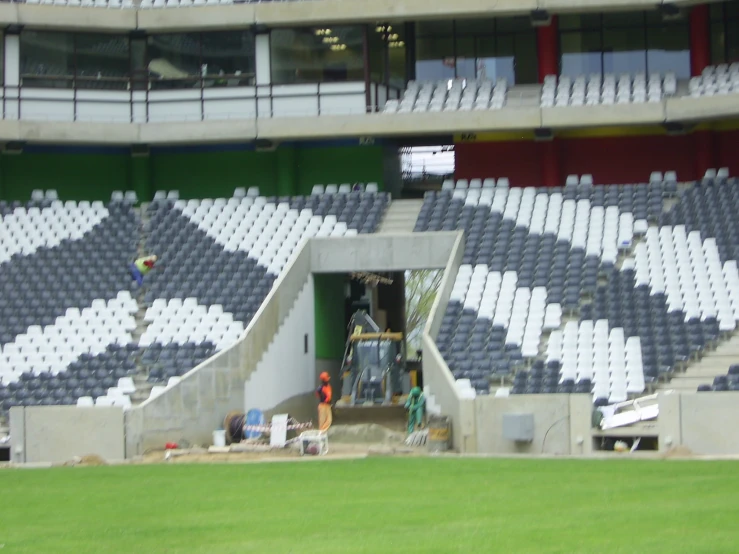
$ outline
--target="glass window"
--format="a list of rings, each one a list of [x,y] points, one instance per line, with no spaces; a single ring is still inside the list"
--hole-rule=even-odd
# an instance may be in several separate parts
[[[601,29],[601,18],[600,14],[594,14],[563,14],[558,17],[558,28],[562,30]]]
[[[575,78],[579,75],[594,73],[602,73],[602,50],[600,32],[594,31],[576,32],[561,33],[561,61],[560,74]]]
[[[739,19],[726,21],[726,63],[730,63],[739,62]]]
[[[387,72],[388,56],[387,37],[393,30],[392,26],[387,25],[378,25],[374,28],[370,28],[368,34],[369,66],[370,64],[370,81],[376,83],[386,83],[388,77]]]
[[[85,33],[81,33],[76,36],[76,84],[77,88],[96,89],[110,89],[125,90],[128,84],[130,63],[130,57],[128,37],[116,35]]]
[[[713,64],[726,63],[733,63],[739,61],[739,3],[735,2],[725,2],[711,5],[711,23],[710,27],[711,41],[711,58]]]
[[[288,29],[272,30],[270,40],[272,83],[277,84],[364,81],[363,28],[359,26],[346,26],[344,27]]]
[[[370,72],[370,80],[375,83],[384,84],[389,84],[394,87],[400,89],[404,88],[406,81],[406,67],[405,28],[403,24],[395,25],[379,24],[368,28],[368,41]]]
[[[473,36],[458,36],[456,42],[456,74],[457,78],[475,79],[477,74],[476,66],[475,43]]]
[[[423,21],[416,23],[416,36],[418,37],[441,36],[439,35],[452,36],[453,34],[453,26],[454,22],[451,20],[445,20],[441,21]]]
[[[489,79],[506,78],[510,84],[533,83],[537,81],[537,57],[535,32],[527,18],[509,18],[454,21],[451,27],[453,33],[430,35],[429,23],[420,23],[416,26],[423,29],[416,41],[416,78],[421,81],[458,78],[477,79],[485,78]],[[430,27],[444,30],[450,29],[445,23],[433,23]]]
[[[690,59],[689,32],[687,23],[677,22],[658,26],[650,26],[647,30],[647,65],[649,72],[658,72],[662,74],[669,72],[674,72],[678,78],[690,78]]]
[[[21,84],[25,86],[56,88],[71,88],[73,84],[74,68],[74,35],[70,33],[23,31],[20,37],[20,68]]]
[[[449,79],[455,78],[455,71],[454,42],[452,37],[435,37],[433,38],[419,38],[416,42],[416,80],[421,81]]]
[[[497,38],[493,37],[482,37],[477,39],[477,74],[480,79],[488,79],[494,81],[500,78],[505,78],[510,84],[514,83],[516,78],[514,60],[514,44],[513,35],[504,35]]]
[[[561,74],[573,77],[590,73],[618,73],[656,72],[663,73],[673,71],[680,77],[688,77],[690,73],[689,32],[687,21],[664,21],[653,12],[621,12],[602,15],[602,25],[596,28],[560,31],[561,61]],[[576,16],[562,17],[569,21],[568,25],[574,25]]]
[[[407,81],[407,67],[406,34],[404,25],[392,26],[388,39],[389,85],[398,89],[404,89]]]
[[[200,86],[200,78],[204,68],[201,66],[200,49],[200,35],[196,33],[184,33],[182,34],[173,34],[155,35],[148,37],[148,68],[151,80],[152,89],[194,88]]]
[[[602,17],[602,26],[607,29],[628,27],[635,28],[643,28],[645,24],[645,12],[616,12],[612,13],[605,13]]]
[[[204,79],[204,86],[220,86],[253,85],[255,80],[255,40],[253,34],[248,31],[205,32],[201,36],[201,55],[202,63],[201,68]]]
[[[530,84],[538,82],[538,57],[536,40],[533,30],[528,33],[515,33],[515,78],[508,83]]]
[[[646,49],[644,27],[616,29],[605,29],[603,33],[603,73],[625,73],[632,74],[646,71]]]

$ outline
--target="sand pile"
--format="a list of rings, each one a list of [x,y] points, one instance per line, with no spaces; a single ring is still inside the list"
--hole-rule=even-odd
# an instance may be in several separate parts
[[[374,423],[368,424],[346,425],[334,425],[328,430],[329,443],[370,444],[393,445],[403,445],[406,437],[405,434],[397,432],[382,426]]]

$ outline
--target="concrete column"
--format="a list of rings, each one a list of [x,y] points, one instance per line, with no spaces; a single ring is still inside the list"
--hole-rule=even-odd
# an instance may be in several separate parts
[[[543,27],[537,27],[537,49],[539,82],[543,83],[545,75],[557,75],[559,72],[559,62],[557,17],[552,15],[552,20],[550,25]]]
[[[564,184],[561,178],[560,162],[558,145],[555,138],[554,140],[544,141],[539,143],[539,148],[541,164],[541,178],[543,186],[560,186]]]
[[[132,156],[130,159],[130,188],[135,191],[140,202],[147,202],[153,199],[151,181],[150,156]]]
[[[19,34],[6,34],[4,38],[4,73],[5,95],[4,118],[8,120],[15,120],[19,119],[20,110],[19,91],[20,72],[19,67]]]
[[[267,85],[271,83],[271,68],[270,45],[270,34],[257,34],[255,38],[255,63],[256,85]]]
[[[291,196],[301,194],[310,194],[310,191],[298,191],[296,179],[295,147],[291,145],[279,145],[276,151],[277,157],[277,196]]]
[[[19,35],[15,34],[6,34],[4,38],[4,82],[6,86],[19,86]]]
[[[699,76],[702,72],[704,68],[711,64],[709,29],[709,6],[705,4],[692,7],[690,14],[690,40],[691,76]]]
[[[713,132],[709,130],[696,131],[693,135],[694,141],[696,179],[702,179],[707,169],[712,168],[716,168],[716,157],[715,153]]]

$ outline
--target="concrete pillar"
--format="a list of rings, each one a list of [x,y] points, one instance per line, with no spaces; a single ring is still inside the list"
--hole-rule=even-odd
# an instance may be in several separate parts
[[[554,138],[552,140],[540,142],[539,147],[541,166],[541,180],[543,186],[559,186],[563,185],[561,175],[558,142]]]
[[[709,6],[705,4],[692,7],[690,14],[690,40],[691,76],[699,76],[702,72],[704,68],[711,64],[709,29]]]
[[[559,62],[557,17],[553,15],[550,25],[542,27],[537,27],[537,49],[539,82],[543,83],[545,75],[557,75],[559,72]]]
[[[19,92],[20,73],[19,66],[20,62],[19,43],[19,34],[6,34],[4,38],[4,82],[6,99],[4,109],[4,118],[10,120],[18,120],[20,111]]]
[[[712,131],[708,130],[697,131],[693,134],[694,140],[696,179],[702,179],[707,169],[712,168],[716,168],[716,158],[714,144],[714,136]]]
[[[270,35],[265,33],[263,34],[257,34],[255,38],[255,76],[257,85],[266,85],[271,83],[271,69],[270,46]]]
[[[153,199],[151,181],[150,156],[132,156],[130,159],[130,181],[129,185],[131,189],[135,191],[140,202],[147,202]]]
[[[310,191],[297,191],[296,174],[295,147],[291,145],[279,145],[276,151],[277,157],[277,196],[292,196],[300,194],[309,194]]]

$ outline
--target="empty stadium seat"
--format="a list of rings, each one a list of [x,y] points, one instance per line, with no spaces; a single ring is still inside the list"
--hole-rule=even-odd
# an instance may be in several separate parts
[[[464,79],[441,80],[437,82],[418,83],[414,81],[410,81],[400,100],[392,99],[387,101],[382,112],[388,114],[403,113],[446,112],[497,109],[503,108],[505,104],[508,86],[506,79],[500,78],[494,83],[488,80],[477,81]]]
[[[593,186],[591,178],[568,177],[566,187],[537,189],[471,188],[464,182],[444,182],[441,191],[427,193],[415,227],[417,231],[464,229],[466,237],[465,251],[436,341],[456,380],[468,379],[479,395],[489,392],[490,380],[514,378],[510,394],[566,392],[589,393],[605,402],[619,402],[642,392],[660,377],[669,378],[675,369],[722,334],[733,331],[739,318],[734,297],[738,298],[736,219],[731,215],[739,206],[739,195],[726,173],[679,192],[674,208],[665,213],[663,199],[678,193],[675,172],[654,172],[646,185]],[[645,226],[645,241],[632,245],[638,224]],[[579,318],[561,328],[563,311]],[[539,344],[545,332],[549,333],[544,350],[540,352]]]
[[[660,102],[664,95],[673,95],[676,91],[676,78],[674,73],[667,73],[663,79],[658,73],[653,73],[648,76],[643,73],[632,75],[624,74],[620,75],[595,73],[588,76],[581,75],[573,79],[567,76],[547,75],[542,86],[541,101],[541,106],[547,108],[572,106],[576,107],[587,106],[654,102]]]
[[[690,96],[697,98],[719,95],[731,94],[739,92],[739,63],[732,63],[730,66],[726,64],[722,64],[715,66],[709,66],[704,69],[701,75],[690,79],[688,86]]]

